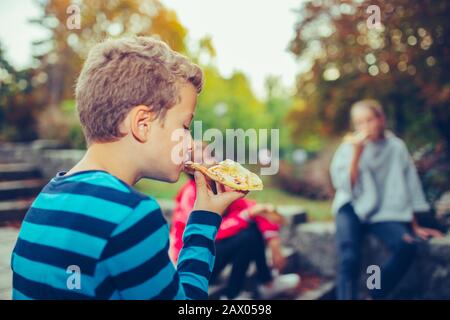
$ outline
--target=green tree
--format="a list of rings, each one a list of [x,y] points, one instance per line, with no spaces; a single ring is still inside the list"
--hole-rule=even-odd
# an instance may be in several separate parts
[[[266,112],[262,115],[263,119],[262,119],[268,128],[274,128],[279,130],[280,140],[280,152],[282,156],[291,151],[295,148],[302,145],[301,141],[292,141],[291,136],[291,132],[293,127],[288,117],[289,112],[294,109],[297,105],[302,103],[298,98],[292,96],[292,94],[284,87],[282,85],[279,77],[273,76],[266,77],[265,86],[267,97],[265,101],[265,106]]]
[[[70,11],[73,1],[67,0],[45,0],[37,2],[41,9],[42,15],[30,21],[47,30],[50,36],[34,43],[35,59],[37,65],[36,72],[44,74],[46,78],[46,86],[42,88],[46,106],[44,111],[39,115],[39,132],[42,137],[62,139],[70,142],[74,140],[74,146],[82,146],[81,130],[77,122],[77,118],[73,101],[74,95],[74,84],[90,48],[95,44],[106,39],[129,35],[156,36],[168,43],[173,49],[183,53],[186,52],[185,40],[187,32],[178,19],[175,12],[164,7],[159,0],[149,0],[145,1],[133,0],[106,1],[100,0],[87,0],[75,2],[78,6],[79,11]],[[80,29],[69,28],[68,23],[78,12],[80,16]]]
[[[216,52],[210,37],[205,37],[198,42],[196,49],[192,50],[191,54],[196,61],[201,64],[205,75],[205,84],[204,89],[199,98],[196,114],[196,120],[202,120],[204,129],[219,128],[224,134],[226,129],[233,129],[240,128],[245,130],[250,128],[263,129],[279,129],[281,153],[289,152],[293,147],[287,120],[287,113],[298,100],[282,86],[279,78],[274,76],[267,77],[265,84],[266,96],[264,100],[256,97],[245,74],[241,72],[234,72],[229,78],[221,75],[215,64]],[[271,146],[270,130],[268,131],[267,146]]]
[[[291,114],[297,136],[313,129],[326,138],[348,130],[348,113],[350,105],[357,100],[368,97],[379,99],[386,109],[390,126],[399,134],[415,145],[440,139],[450,143],[450,76],[448,72],[450,65],[449,43],[450,39],[449,28],[450,5],[449,1],[438,1],[424,0],[419,1],[395,0],[391,1],[371,0],[349,0],[345,1],[330,0],[326,1],[305,1],[298,12],[299,20],[295,27],[295,35],[290,47],[292,52],[310,68],[298,76],[297,95],[306,102],[308,108],[294,110]],[[378,5],[381,13],[381,27],[370,28],[367,22],[370,15],[366,9],[371,5]],[[300,120],[305,115],[306,120]]]
[[[265,125],[261,115],[264,114],[265,107],[263,102],[254,95],[249,81],[243,72],[236,71],[229,77],[224,77],[219,71],[215,63],[216,52],[211,37],[206,37],[199,40],[195,48],[191,48],[189,54],[195,62],[201,65],[204,75],[205,80],[203,89],[198,99],[196,114],[196,120],[201,120],[205,131],[210,128],[216,128],[224,132],[230,128],[240,128],[244,129],[253,128],[259,128]]]
[[[240,72],[236,72],[228,78],[222,76],[218,70],[214,65],[203,66],[205,80],[204,88],[198,100],[196,115],[196,120],[201,120],[204,130],[211,128],[216,128],[220,130],[224,133],[226,129],[230,129],[241,128],[245,130],[251,128],[260,128],[264,126],[261,115],[264,114],[264,106],[263,102],[256,98],[245,75]]]
[[[36,59],[40,62],[38,68],[48,74],[49,104],[57,104],[63,100],[73,97],[73,85],[90,48],[95,44],[106,39],[128,35],[147,35],[157,36],[168,43],[173,49],[182,52],[186,51],[185,38],[187,32],[178,20],[175,12],[166,8],[157,0],[149,0],[145,1],[133,0],[107,1],[99,0],[79,1],[80,29],[72,29],[68,27],[67,22],[76,12],[67,11],[73,2],[69,0],[47,0],[38,2],[42,9],[42,16],[30,21],[49,31],[49,38],[35,42]]]
[[[35,139],[37,135],[35,116],[38,111],[42,106],[43,97],[39,90],[45,80],[45,75],[38,73],[34,69],[17,70],[5,59],[3,50],[0,42],[0,140],[15,141],[27,141]]]

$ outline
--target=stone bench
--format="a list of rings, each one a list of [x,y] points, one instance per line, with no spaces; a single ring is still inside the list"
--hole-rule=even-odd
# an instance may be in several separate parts
[[[435,238],[419,244],[416,258],[408,272],[392,293],[391,298],[398,299],[450,299],[450,233],[440,239]],[[337,258],[335,238],[335,227],[334,222],[312,222],[297,226],[289,241],[298,253],[298,264],[301,269],[316,273],[326,278],[334,279],[337,272]],[[372,264],[381,265],[385,260],[387,252],[383,245],[373,237],[369,236],[364,240],[363,251],[363,259],[361,277],[361,287],[364,289],[368,275],[365,271],[367,266]]]

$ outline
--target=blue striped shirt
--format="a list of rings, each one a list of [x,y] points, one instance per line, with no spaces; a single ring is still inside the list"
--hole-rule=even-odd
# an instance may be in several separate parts
[[[215,251],[214,240],[222,218],[218,214],[205,211],[192,211],[183,236],[184,246],[180,254],[177,269],[168,257],[169,239],[169,229],[156,200],[138,192],[120,180],[104,171],[93,170],[80,172],[70,175],[58,174],[43,189],[31,206],[24,219],[11,259],[11,267],[13,271],[13,299],[207,299],[209,279],[214,265]]]

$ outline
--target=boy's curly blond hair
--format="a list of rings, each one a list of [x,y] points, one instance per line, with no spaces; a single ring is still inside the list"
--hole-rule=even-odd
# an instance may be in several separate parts
[[[191,83],[196,89],[199,94],[203,84],[203,75],[200,67],[191,62],[184,56],[170,49],[168,45],[161,41],[151,37],[131,37],[112,40],[108,40],[93,47],[90,52],[77,81],[75,93],[78,113],[85,137],[88,143],[113,141],[123,136],[118,127],[132,107],[140,105],[147,105],[157,118],[163,119],[166,111],[179,101],[179,88],[182,83]]]

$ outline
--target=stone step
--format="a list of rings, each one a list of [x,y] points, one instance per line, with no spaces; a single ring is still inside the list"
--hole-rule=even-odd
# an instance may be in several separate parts
[[[31,198],[30,200],[24,200],[4,201],[0,202],[0,223],[10,222],[15,221],[22,221],[26,213],[32,202]]]
[[[29,149],[29,144],[25,143],[0,143],[0,162],[3,163],[9,163],[18,161],[20,157],[24,155],[25,151]]]
[[[37,195],[45,184],[45,181],[40,179],[29,179],[25,180],[6,181],[0,182],[0,201],[15,200],[13,199],[28,198],[33,197]]]
[[[25,163],[7,163],[5,164],[0,164],[0,181],[5,180],[20,180],[38,178],[42,177],[39,171],[35,166]]]
[[[57,140],[36,140],[30,143],[0,143],[0,163],[9,163],[20,162],[25,159],[29,159],[31,161],[35,161],[37,156],[41,154],[45,150],[60,149],[66,146]]]
[[[388,298],[393,299],[450,299],[450,233],[446,233],[443,238],[433,238],[427,241],[417,241],[417,252],[414,260],[408,271],[401,280]],[[299,225],[289,241],[298,255],[301,270],[316,274],[326,279],[335,279],[338,272],[338,254],[336,250],[335,226],[333,222],[312,222]],[[389,258],[389,253],[383,243],[378,239],[370,235],[362,239],[362,253],[360,283],[360,294],[362,298],[369,296],[366,282],[370,273],[366,268],[371,265],[382,266]],[[320,299],[333,299],[334,292],[330,289],[328,293],[324,294]]]

